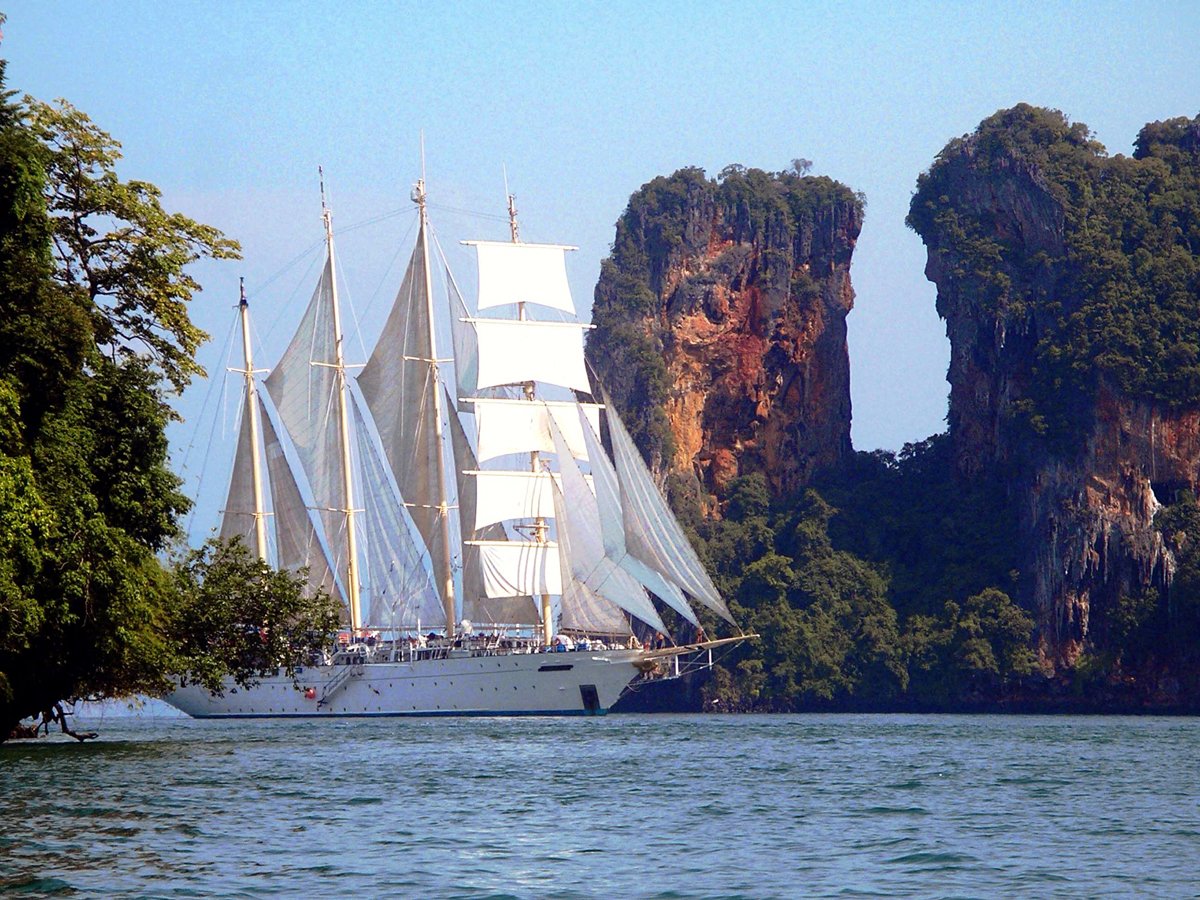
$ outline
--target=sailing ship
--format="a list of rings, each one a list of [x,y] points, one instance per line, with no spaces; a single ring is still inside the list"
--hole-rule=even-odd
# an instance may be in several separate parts
[[[566,276],[566,245],[521,242],[513,198],[509,197],[510,241],[469,241],[478,262],[478,306],[470,312],[443,257],[454,377],[439,357],[424,179],[412,190],[419,217],[417,237],[399,292],[373,351],[356,378],[344,358],[332,218],[321,187],[326,259],[316,289],[290,345],[269,374],[254,368],[246,293],[239,304],[243,351],[244,405],[220,537],[242,539],[262,558],[284,569],[307,572],[309,589],[326,588],[343,603],[345,627],[335,648],[294,673],[267,671],[249,688],[228,682],[217,695],[195,684],[179,687],[165,700],[193,717],[290,717],[430,715],[605,714],[631,684],[712,663],[712,648],[744,639],[703,640],[693,601],[733,624],[729,611],[686,538],[612,406],[588,377],[583,352],[584,325],[577,320]],[[653,598],[695,629],[698,639],[676,646]],[[604,418],[612,447],[611,459],[600,438]]]

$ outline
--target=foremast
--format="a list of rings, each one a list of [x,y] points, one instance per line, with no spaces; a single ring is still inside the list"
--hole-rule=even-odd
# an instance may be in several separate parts
[[[268,559],[266,520],[263,498],[263,482],[260,464],[260,433],[258,415],[259,401],[252,356],[248,305],[243,277],[239,282],[239,312],[243,343],[244,370],[235,370],[243,375],[245,380],[245,406],[250,448],[250,468],[253,496],[253,515],[255,539],[255,552],[265,563]]]
[[[347,562],[347,582],[346,587],[351,629],[357,633],[362,627],[360,588],[358,568],[353,476],[351,448],[349,397],[343,351],[343,335],[340,318],[331,212],[327,205],[323,177],[323,170],[319,169],[321,180],[321,200],[330,278],[330,291],[334,340],[334,361],[331,366],[336,374],[342,482],[344,507],[341,511],[345,518]],[[327,363],[315,363],[319,365],[331,365]]]

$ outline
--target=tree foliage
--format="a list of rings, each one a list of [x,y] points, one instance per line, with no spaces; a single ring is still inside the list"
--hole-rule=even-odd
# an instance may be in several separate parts
[[[1007,334],[1024,336],[1034,347],[1030,383],[1013,401],[1022,423],[1061,452],[1072,452],[1087,422],[1088,402],[1102,382],[1127,395],[1177,406],[1200,398],[1200,183],[1200,117],[1151,123],[1140,132],[1133,157],[1109,156],[1082,123],[1071,123],[1060,112],[1021,104],[985,119],[972,135],[950,141],[918,183],[907,222],[924,240],[959,294],[970,298],[982,314],[996,317]]]
[[[932,439],[888,460],[872,481],[862,477],[863,467],[832,477],[827,485],[769,505],[762,475],[743,476],[730,484],[724,518],[701,526],[702,548],[740,623],[761,637],[706,687],[709,698],[724,708],[894,708],[911,705],[947,708],[980,696],[995,698],[1010,684],[1034,673],[1033,620],[1001,590],[986,583],[990,573],[1009,579],[1007,554],[999,553],[992,566],[946,568],[954,554],[971,552],[974,531],[975,547],[1004,542],[1004,520],[974,523],[962,536],[949,533],[956,523],[969,522],[972,511],[954,519],[961,498],[920,480],[944,453],[944,439]],[[932,486],[933,498],[922,504],[910,504],[912,495]],[[826,496],[844,497],[847,508],[832,507]],[[941,567],[949,570],[923,584],[920,579]]]
[[[338,626],[339,603],[325,589],[308,595],[304,574],[272,569],[236,539],[230,542],[209,541],[200,549],[189,553],[174,569],[176,595],[167,630],[173,654],[172,669],[184,679],[219,693],[223,677],[231,674],[238,685],[248,685],[263,671],[284,667],[289,673],[315,649],[323,646]]]
[[[144,181],[121,182],[114,168],[121,157],[120,144],[64,99],[51,105],[28,97],[28,127],[44,148],[48,206],[52,221],[57,280],[68,290],[84,292],[91,309],[96,344],[114,359],[138,358],[154,366],[178,392],[201,370],[194,354],[207,336],[191,322],[186,305],[199,286],[186,267],[204,256],[219,259],[238,258],[239,246],[216,229],[162,208],[160,189]]]
[[[165,427],[174,415],[166,399],[200,371],[193,354],[204,335],[187,316],[187,304],[198,287],[186,268],[201,257],[235,257],[238,246],[215,229],[161,208],[159,190],[144,182],[122,182],[115,173],[120,146],[69,103],[16,105],[5,91],[0,106],[0,740],[25,716],[59,717],[62,701],[163,691],[181,673],[211,685],[225,671],[244,679],[255,666],[285,661],[313,633],[330,631],[329,597],[303,598],[299,578],[263,572],[231,548],[208,548],[188,558],[174,575],[159,560],[179,536],[178,519],[190,505],[169,465]],[[225,640],[230,629],[264,626],[270,638],[251,654]]]

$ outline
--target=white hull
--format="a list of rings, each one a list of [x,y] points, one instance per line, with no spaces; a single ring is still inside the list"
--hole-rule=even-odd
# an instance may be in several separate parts
[[[641,649],[498,655],[299,668],[295,680],[280,674],[267,675],[251,688],[240,688],[230,682],[219,697],[194,684],[175,690],[164,700],[194,718],[241,718],[478,715],[604,715],[639,672],[635,664],[645,657]]]

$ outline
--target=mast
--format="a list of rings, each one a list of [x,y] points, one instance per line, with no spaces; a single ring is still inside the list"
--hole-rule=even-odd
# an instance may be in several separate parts
[[[544,643],[549,646],[553,638],[553,629],[551,595],[543,593],[540,599]],[[520,243],[515,196],[509,192],[507,199],[511,243]],[[533,538],[536,543],[543,544],[547,543],[548,528],[545,517],[539,515],[534,521]],[[537,474],[541,468],[539,451],[534,450],[530,452],[530,471]],[[531,402],[535,400],[534,383],[530,381],[523,384],[524,399]],[[525,301],[518,302],[518,320],[526,321]]]
[[[267,558],[266,515],[264,511],[262,477],[260,466],[260,441],[258,417],[258,395],[254,377],[250,333],[248,306],[244,285],[244,278],[239,278],[240,292],[239,309],[242,331],[244,358],[244,367],[246,405],[244,414],[247,418],[249,428],[252,487],[253,485],[255,539],[257,555],[265,562]]]
[[[361,605],[358,572],[356,531],[355,527],[349,417],[349,402],[342,343],[343,337],[340,321],[331,213],[327,205],[322,170],[319,166],[322,212],[330,270],[330,284],[335,352],[334,368],[337,374],[337,384],[340,442],[342,455],[343,492],[347,554],[347,590],[351,629],[355,632],[361,629]]]
[[[420,224],[419,230],[424,271],[426,302],[431,353],[429,361],[435,440],[438,449],[436,471],[439,526],[437,538],[443,547],[438,571],[435,576],[441,584],[446,626],[446,637],[453,637],[456,629],[457,614],[452,571],[450,563],[451,547],[448,492],[443,447],[442,413],[439,368],[438,364],[428,240],[428,226],[424,177],[414,187],[412,198],[418,205]]]

